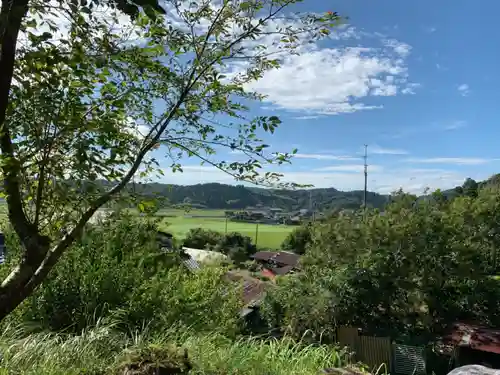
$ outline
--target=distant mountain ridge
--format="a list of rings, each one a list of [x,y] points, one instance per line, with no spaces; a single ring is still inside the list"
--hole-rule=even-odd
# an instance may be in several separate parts
[[[253,187],[247,187],[240,185],[229,185],[217,183],[209,183],[185,186],[179,185],[169,185],[157,183],[150,183],[146,184],[136,184],[134,188],[138,194],[149,196],[160,196],[168,199],[171,205],[177,205],[188,204],[196,208],[219,209],[242,209],[261,206],[281,208],[285,210],[293,210],[313,207],[317,211],[325,211],[335,209],[355,209],[361,207],[363,200],[363,191],[353,191],[343,192],[334,188],[290,190],[275,190]],[[368,206],[382,208],[388,201],[388,196],[368,191],[367,198]]]

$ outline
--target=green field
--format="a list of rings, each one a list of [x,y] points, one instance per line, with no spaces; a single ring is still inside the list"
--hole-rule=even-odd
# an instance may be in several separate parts
[[[200,209],[186,211],[181,209],[170,209],[158,211],[158,216],[162,217],[160,226],[162,230],[167,230],[173,234],[177,239],[183,239],[189,230],[193,228],[201,228],[215,230],[223,233],[226,232],[226,220],[224,214],[224,210],[198,210]],[[267,248],[278,249],[285,238],[294,228],[294,226],[276,225],[261,224],[257,225],[252,223],[247,223],[227,221],[227,232],[237,232],[250,237],[259,248]],[[0,217],[6,217],[6,207],[0,204]]]
[[[163,217],[161,224],[162,229],[167,230],[180,239],[184,238],[188,231],[193,228],[199,228],[215,230],[223,233],[226,232],[226,221],[223,210],[192,210],[187,212],[182,210],[161,210],[158,214]],[[294,228],[293,226],[277,225],[259,224],[257,229],[257,224],[227,221],[227,232],[238,232],[244,235],[251,237],[254,242],[260,248],[264,247],[278,249],[285,238]]]

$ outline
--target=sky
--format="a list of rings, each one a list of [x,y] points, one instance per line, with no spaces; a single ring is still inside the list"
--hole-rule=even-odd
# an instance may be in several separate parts
[[[280,169],[286,180],[342,190],[362,189],[364,184],[362,155],[364,143],[368,145],[368,187],[370,191],[389,193],[400,188],[409,192],[420,193],[427,189],[449,188],[462,184],[467,177],[482,180],[500,171],[500,157],[497,144],[500,133],[495,95],[500,84],[500,75],[497,67],[500,55],[500,46],[491,40],[496,34],[496,16],[500,10],[500,3],[488,0],[476,4],[463,0],[453,1],[449,0],[408,2],[399,0],[362,0],[340,1],[306,0],[299,9],[307,11],[336,11],[349,18],[348,24],[314,49],[287,60],[280,70],[270,71],[251,88],[267,96],[263,102],[252,106],[251,115],[278,115],[283,122],[275,134],[267,139],[273,150],[284,152],[298,147],[298,152],[291,165]],[[196,160],[187,160],[183,173],[166,174],[162,182],[178,184],[191,184],[209,182],[236,183],[231,177],[208,166],[200,166]],[[223,152],[219,157],[230,159],[233,155]]]
[[[500,117],[497,113],[495,93],[500,85],[500,76],[497,72],[500,50],[496,42],[496,18],[500,8],[500,2],[485,0],[472,7],[470,1],[460,0],[419,1],[415,2],[396,0],[355,0],[345,1],[305,0],[289,11],[312,12],[334,11],[350,19],[326,39],[301,49],[299,56],[286,56],[280,69],[267,72],[262,78],[246,87],[266,96],[262,102],[252,104],[248,116],[279,116],[283,122],[273,135],[264,137],[272,151],[289,152],[295,148],[299,149],[291,164],[281,168],[269,167],[264,169],[282,173],[285,181],[313,185],[318,188],[333,187],[340,190],[363,189],[363,156],[365,143],[368,154],[368,190],[387,194],[401,188],[407,192],[421,193],[428,189],[445,189],[460,185],[467,177],[483,180],[500,171],[500,157],[497,144],[500,133],[496,124]],[[195,159],[183,159],[183,173],[171,173],[168,168],[171,163],[159,149],[154,153],[165,173],[158,182],[183,185],[211,182],[237,184],[232,177]],[[241,155],[222,148],[217,155],[218,160],[241,160]]]

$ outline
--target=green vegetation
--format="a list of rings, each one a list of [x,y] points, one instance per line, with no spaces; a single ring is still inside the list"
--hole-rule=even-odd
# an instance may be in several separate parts
[[[13,0],[0,9],[0,170],[9,219],[2,223],[8,250],[5,263],[0,265],[0,374],[37,374],[148,375],[164,373],[273,375],[278,374],[315,374],[324,367],[347,365],[349,359],[334,343],[338,325],[358,326],[368,333],[387,336],[402,343],[417,343],[430,347],[455,321],[472,321],[486,325],[500,326],[500,290],[496,276],[500,273],[500,192],[498,175],[482,184],[469,179],[460,188],[419,198],[399,192],[389,197],[369,193],[367,211],[360,212],[362,192],[339,192],[334,189],[286,190],[275,172],[259,174],[263,166],[289,163],[294,153],[273,153],[258,134],[273,134],[281,122],[276,116],[247,119],[248,104],[263,97],[245,89],[269,70],[279,68],[283,55],[299,52],[304,44],[326,36],[342,20],[335,12],[293,15],[293,23],[287,25],[288,6],[300,0],[224,1],[215,7],[212,2],[163,2],[164,10],[153,0],[142,0],[135,5],[113,0],[105,10],[101,1],[60,2],[56,8],[44,1]],[[185,160],[193,157],[240,180],[269,186],[272,190],[215,184],[189,186],[131,183],[164,172],[165,165],[180,173]],[[227,221],[211,209],[281,208],[291,214],[312,202],[330,215],[303,228],[258,224]],[[264,267],[249,260],[259,247],[280,247],[303,253],[299,267],[270,281],[250,279]],[[183,243],[229,255],[227,262],[194,268],[179,245]],[[249,160],[222,161],[216,155],[223,148],[244,153]],[[119,208],[105,221],[89,224],[91,217],[101,208]],[[179,207],[186,205],[200,209],[187,214],[167,210],[152,216],[157,207]],[[168,246],[158,246],[159,229],[169,230],[177,236]],[[125,30],[117,28],[124,13],[134,15]],[[160,164],[150,152],[159,148],[168,160]],[[66,19],[64,30],[55,20]],[[272,44],[261,45],[262,36]]]
[[[176,343],[181,347],[187,349],[188,357],[193,367],[192,373],[202,375],[236,374],[253,375],[315,375],[322,367],[335,367],[347,364],[344,354],[328,346],[308,346],[299,344],[288,338],[263,342],[259,340],[242,338],[234,342],[221,335],[215,334],[200,335],[195,332],[180,332],[173,329],[165,329],[159,334],[143,331],[132,336],[118,333],[111,326],[99,325],[94,328],[87,329],[78,336],[59,335],[40,333],[21,340],[17,338],[18,332],[3,332],[0,341],[0,350],[3,354],[2,366],[13,373],[20,373],[28,375],[53,375],[112,374],[125,363],[137,363],[137,359],[130,361],[134,354],[142,359],[150,357],[147,353],[160,353],[156,358],[161,366],[171,362],[171,343]],[[4,373],[0,367],[0,375]],[[102,371],[109,368],[108,372]]]
[[[3,324],[0,347],[3,359],[0,365],[0,374],[5,369],[11,373],[59,375],[66,374],[113,374],[132,363],[143,362],[154,357],[160,366],[173,362],[173,350],[187,349],[193,374],[220,374],[228,373],[256,374],[314,374],[321,368],[348,364],[347,354],[332,346],[310,346],[287,337],[280,339],[244,337],[241,333],[248,328],[237,312],[241,307],[238,284],[234,284],[220,277],[226,270],[216,267],[208,267],[194,274],[182,267],[177,253],[162,253],[155,245],[156,221],[143,219],[129,213],[122,212],[99,224],[86,229],[85,234],[61,260],[41,287],[22,304]],[[14,233],[7,231],[8,263],[0,267],[0,276],[4,276],[20,254]]]
[[[3,191],[8,207],[10,224],[20,241],[24,252],[17,265],[0,285],[0,320],[4,319],[41,284],[66,251],[81,236],[86,224],[97,210],[121,200],[134,204],[143,212],[150,212],[155,203],[142,199],[128,189],[137,178],[142,181],[150,176],[164,174],[165,165],[173,172],[181,172],[186,159],[193,158],[219,169],[239,180],[276,187],[296,186],[280,182],[277,171],[259,173],[265,164],[280,165],[289,162],[295,152],[271,152],[261,136],[273,134],[282,122],[277,116],[248,117],[250,101],[262,99],[261,95],[248,89],[249,85],[268,71],[280,67],[281,56],[266,53],[270,47],[281,53],[299,53],[301,45],[326,37],[342,20],[336,12],[301,14],[293,17],[293,25],[282,27],[283,20],[289,17],[288,6],[301,0],[227,1],[215,4],[211,2],[168,2],[159,7],[150,1],[140,1],[142,9],[123,1],[101,2],[97,1],[63,2],[56,7],[43,1],[13,0],[11,6],[0,9],[0,69],[3,78],[0,83],[0,163]],[[244,152],[246,160],[223,161],[216,154],[223,149]],[[159,154],[167,156],[162,165],[151,153],[160,148]],[[272,34],[272,47],[260,44]]]
[[[279,282],[280,286],[269,293],[264,311],[270,324],[276,327],[285,327],[298,338],[306,334],[316,341],[322,332],[326,338],[331,336],[338,325],[358,326],[371,333],[388,336],[409,343],[431,344],[455,322],[462,321],[493,326],[500,324],[500,298],[498,281],[491,277],[499,272],[498,250],[500,246],[500,233],[498,225],[500,212],[500,188],[492,186],[486,186],[477,190],[475,194],[465,195],[450,199],[438,192],[431,195],[432,199],[420,200],[415,196],[399,193],[394,197],[382,216],[377,210],[361,214],[343,215],[316,226],[302,262],[302,271],[300,275],[282,278]],[[308,296],[299,300],[292,296]]]

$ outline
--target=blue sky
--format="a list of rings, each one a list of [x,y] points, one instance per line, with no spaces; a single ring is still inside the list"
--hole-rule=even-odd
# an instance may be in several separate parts
[[[496,92],[500,84],[500,76],[497,72],[500,48],[495,42],[496,20],[500,4],[492,0],[485,0],[473,6],[470,1],[441,1],[359,0],[329,2],[322,0],[307,0],[295,10],[318,11],[335,11],[349,17],[349,24],[336,32],[329,40],[319,43],[316,47],[286,61],[281,69],[267,74],[250,88],[267,95],[265,102],[252,106],[252,115],[278,115],[284,122],[273,136],[266,139],[275,151],[289,151],[296,146],[299,152],[292,165],[281,169],[287,180],[313,184],[317,187],[333,187],[343,190],[360,189],[363,185],[362,162],[360,158],[364,144],[368,144],[369,162],[369,190],[388,193],[401,187],[407,191],[421,192],[426,188],[449,188],[462,183],[467,176],[480,180],[500,171],[500,160],[497,143],[499,136]],[[183,174],[167,174],[164,183],[189,184],[212,181],[234,183],[230,177],[208,167],[202,167],[194,160],[188,160]],[[219,156],[226,160],[235,156],[227,152]]]

